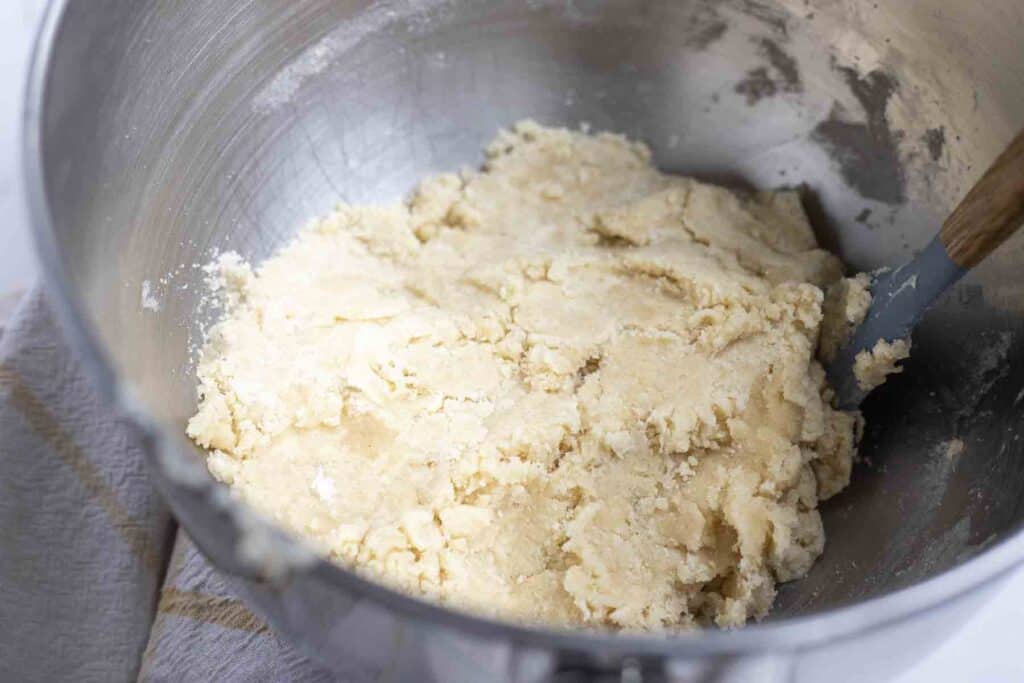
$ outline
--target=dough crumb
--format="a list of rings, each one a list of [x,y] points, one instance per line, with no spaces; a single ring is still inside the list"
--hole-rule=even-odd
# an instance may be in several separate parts
[[[944,444],[943,452],[948,461],[955,463],[965,451],[965,442],[959,438],[952,438]]]
[[[160,303],[154,294],[151,282],[148,280],[143,280],[141,285],[140,298],[140,305],[143,310],[154,312],[160,312]]]
[[[872,297],[870,290],[871,276],[861,272],[852,278],[841,279],[829,287],[826,292],[819,350],[819,355],[825,363],[832,361],[838,350],[848,342],[854,332],[864,320],[870,308]]]
[[[744,198],[724,189],[656,171],[646,146],[610,133],[588,134],[523,122],[495,138],[482,171],[427,178],[407,203],[389,206],[341,205],[255,269],[227,253],[209,270],[228,312],[210,331],[198,365],[199,406],[186,431],[209,452],[209,469],[249,503],[313,542],[327,557],[398,589],[474,612],[525,622],[635,630],[735,627],[769,612],[778,583],[802,577],[822,551],[825,539],[817,503],[846,487],[862,423],[859,413],[834,410],[818,353],[826,289],[840,281],[843,264],[818,246],[795,192],[760,193]],[[855,295],[835,313],[845,326],[854,325],[863,300],[861,276],[838,286]]]
[[[889,375],[901,373],[904,369],[896,364],[910,356],[911,343],[909,339],[902,339],[889,342],[881,338],[870,351],[861,351],[855,358],[853,371],[859,387],[865,391],[870,391],[884,383]]]

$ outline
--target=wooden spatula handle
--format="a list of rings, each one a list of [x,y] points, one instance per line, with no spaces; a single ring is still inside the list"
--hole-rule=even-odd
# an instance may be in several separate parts
[[[980,262],[1018,229],[1024,220],[1024,131],[1022,131],[999,157],[946,221],[940,234],[940,238],[951,260],[964,269],[971,268]]]

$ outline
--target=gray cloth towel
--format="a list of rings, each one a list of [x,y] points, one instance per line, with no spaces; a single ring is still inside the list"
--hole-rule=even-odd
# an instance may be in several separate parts
[[[277,639],[262,619],[250,612],[176,525],[152,485],[141,454],[101,402],[65,343],[41,292],[26,295],[0,336],[0,681],[39,682],[196,681],[331,681],[333,677]]]

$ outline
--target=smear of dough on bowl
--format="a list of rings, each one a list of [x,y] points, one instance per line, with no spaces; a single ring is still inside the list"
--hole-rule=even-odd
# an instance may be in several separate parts
[[[199,406],[187,433],[209,452],[209,470],[247,502],[314,543],[326,556],[396,588],[467,610],[520,621],[639,630],[741,625],[768,612],[778,583],[802,577],[822,551],[825,538],[817,504],[847,486],[861,423],[859,413],[834,410],[818,354],[826,289],[834,288],[826,340],[845,334],[864,303],[846,301],[862,282],[843,281],[840,260],[819,248],[795,192],[764,192],[742,198],[724,189],[657,171],[645,146],[620,136],[547,128],[527,121],[497,135],[481,171],[427,178],[406,204],[339,207],[256,268],[226,257],[220,272],[231,302],[225,318],[213,327],[199,363]]]

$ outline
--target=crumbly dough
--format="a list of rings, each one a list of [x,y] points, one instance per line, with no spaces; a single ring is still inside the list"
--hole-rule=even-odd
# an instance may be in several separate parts
[[[896,364],[910,356],[911,343],[909,339],[900,339],[890,342],[880,338],[872,349],[859,352],[854,360],[853,372],[859,387],[865,391],[870,391],[884,383],[889,375],[901,373],[904,369]]]
[[[817,503],[847,486],[860,415],[834,410],[817,353],[825,288],[841,278],[840,261],[818,247],[794,192],[762,193],[743,199],[723,189],[657,172],[646,147],[613,134],[591,135],[524,122],[489,145],[484,170],[428,178],[406,205],[341,207],[253,271],[235,258],[220,269],[233,299],[228,316],[213,329],[198,368],[200,405],[187,433],[209,451],[209,469],[241,497],[314,543],[329,557],[403,590],[465,609],[530,622],[635,629],[737,626],[770,610],[777,582],[802,577],[822,551],[824,539]]]
[[[872,297],[870,290],[871,278],[867,273],[860,273],[853,277],[839,280],[828,288],[826,292],[819,350],[819,355],[826,363],[831,361],[842,346],[847,343],[855,331],[864,320],[870,308]]]

